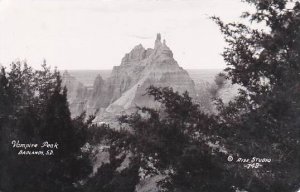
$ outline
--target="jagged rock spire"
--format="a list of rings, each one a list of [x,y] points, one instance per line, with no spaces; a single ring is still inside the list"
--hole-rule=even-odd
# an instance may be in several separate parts
[[[157,48],[162,45],[161,40],[161,35],[162,34],[158,33],[155,41],[155,44],[154,48]]]
[[[159,33],[158,32],[156,40],[161,41],[161,34]]]

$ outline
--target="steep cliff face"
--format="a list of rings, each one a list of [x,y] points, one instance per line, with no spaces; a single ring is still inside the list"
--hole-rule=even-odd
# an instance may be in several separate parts
[[[146,51],[142,45],[137,45],[131,52],[126,54],[123,58],[120,66],[115,66],[113,69],[111,76],[108,80],[107,83],[109,93],[111,96],[111,102],[112,102],[119,98],[121,95],[123,93],[133,86],[141,77],[142,73],[146,66],[144,61],[152,50],[148,49]]]
[[[151,98],[144,95],[147,88],[151,85],[162,87],[170,86],[176,91],[182,93],[187,90],[192,97],[196,96],[195,86],[193,81],[185,70],[181,68],[173,57],[173,53],[163,40],[162,43],[160,34],[158,34],[153,49],[151,48],[146,49],[140,44],[135,47],[123,57],[120,65],[113,68],[111,75],[108,79],[104,80],[100,75],[97,76],[92,87],[85,87],[74,78],[67,73],[64,73],[63,80],[69,91],[69,99],[71,111],[73,116],[81,113],[86,110],[88,114],[93,114],[98,108],[100,112],[97,118],[100,122],[103,116],[112,116],[124,112],[129,112],[134,111],[137,106],[157,107],[159,105]]]
[[[77,116],[81,114],[82,112],[87,110],[86,105],[87,100],[89,92],[88,93],[88,88],[86,87],[74,77],[70,75],[67,71],[65,71],[62,76],[62,85],[67,87],[68,93],[68,98],[69,106],[72,116]]]
[[[143,45],[138,45],[129,53],[126,54],[123,58],[120,66],[114,66],[112,72],[110,76],[107,80],[103,80],[100,75],[97,76],[94,82],[91,93],[89,98],[87,98],[88,102],[86,107],[88,114],[93,114],[98,108],[102,111],[112,103],[116,100],[120,98],[122,94],[135,85],[140,78],[141,78],[142,72],[145,68],[145,64],[143,62],[150,54],[152,51],[152,49],[144,49]]]
[[[94,83],[91,92],[90,96],[88,99],[88,107],[89,111],[92,111],[93,108],[95,110],[106,107],[109,105],[109,96],[107,93],[106,83],[101,76],[102,75],[99,75],[95,78]]]
[[[119,93],[119,98],[108,106],[106,110],[107,112],[114,113],[124,112],[133,110],[137,106],[157,107],[157,103],[154,102],[152,98],[145,96],[146,89],[151,85],[162,87],[170,86],[176,91],[182,93],[187,90],[191,96],[195,98],[195,86],[193,81],[185,70],[181,68],[173,57],[173,53],[172,52],[165,42],[161,42],[161,37],[159,33],[155,42],[154,49],[149,49],[146,51],[140,44],[138,49],[142,50],[142,54],[137,54],[139,59],[136,63],[136,60],[129,62],[132,70],[137,71],[133,79],[129,79],[126,89],[122,89]],[[118,71],[123,74],[128,72],[121,71]]]

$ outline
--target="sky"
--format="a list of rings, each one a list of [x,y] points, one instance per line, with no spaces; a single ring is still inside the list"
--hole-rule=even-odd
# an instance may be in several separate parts
[[[38,68],[45,58],[49,65],[57,67],[62,70],[67,69],[110,69],[114,66],[119,65],[123,56],[135,46],[141,43],[145,48],[153,47],[157,32],[161,33],[163,38],[174,53],[174,57],[184,69],[218,69],[226,67],[221,54],[225,45],[223,38],[217,26],[209,17],[215,15],[220,17],[225,21],[238,21],[241,13],[249,9],[248,5],[238,0],[0,0],[0,64],[7,66],[13,61],[24,60],[34,68]]]

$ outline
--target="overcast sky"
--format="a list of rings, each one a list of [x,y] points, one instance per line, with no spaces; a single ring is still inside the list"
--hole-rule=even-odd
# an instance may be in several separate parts
[[[247,5],[239,0],[0,0],[0,63],[6,66],[14,60],[25,60],[34,67],[39,67],[45,57],[49,65],[56,66],[60,69],[110,69],[114,66],[120,64],[121,58],[135,46],[140,43],[146,48],[153,47],[156,33],[160,32],[170,48],[173,50],[175,58],[183,68],[190,69],[225,68],[225,63],[220,55],[224,46],[224,42],[217,25],[207,17],[214,15],[220,16],[226,21],[234,21],[238,19],[241,13],[248,9]]]

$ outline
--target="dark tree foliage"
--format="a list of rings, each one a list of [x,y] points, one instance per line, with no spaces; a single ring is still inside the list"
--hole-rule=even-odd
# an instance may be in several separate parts
[[[140,180],[139,176],[139,172],[140,164],[139,159],[134,156],[130,157],[130,152],[128,147],[132,141],[132,136],[129,131],[124,129],[118,130],[113,129],[107,124],[100,125],[92,124],[88,130],[87,135],[87,142],[92,146],[97,146],[101,145],[109,147],[103,151],[101,155],[105,155],[105,152],[107,152],[109,156],[109,161],[101,165],[97,170],[85,183],[82,187],[82,190],[88,192],[102,191],[105,192],[131,192],[135,191],[136,186]],[[92,158],[94,154],[92,151],[90,155]],[[126,165],[125,167],[123,164],[124,162]]]
[[[223,33],[227,44],[223,56],[228,68],[216,81],[217,88],[224,86],[224,77],[241,86],[238,96],[226,105],[221,100],[217,100],[218,113],[214,116],[203,113],[186,92],[181,95],[170,88],[149,87],[147,93],[163,106],[160,110],[143,107],[133,114],[120,117],[121,130],[114,130],[106,125],[98,126],[92,123],[94,116],[88,118],[83,114],[71,120],[67,98],[67,90],[61,86],[60,74],[56,71],[51,72],[44,62],[42,70],[34,70],[26,64],[13,63],[9,72],[1,69],[0,78],[0,191],[17,192],[41,191],[46,192],[73,192],[79,191],[94,192],[98,191],[109,192],[134,192],[138,183],[148,176],[162,175],[162,179],[157,184],[160,191],[193,192],[210,192],[246,190],[250,192],[265,191],[269,192],[296,191],[300,186],[300,45],[300,3],[296,1],[280,0],[244,0],[256,8],[254,13],[245,12],[242,16],[257,26],[265,26],[264,30],[238,23],[224,23],[218,17],[213,17]],[[25,143],[52,142],[58,142],[60,146],[55,155],[48,158],[32,156],[19,157],[9,144],[13,140],[19,140]],[[92,176],[88,154],[82,152],[81,148],[87,141],[92,145],[104,144],[108,146],[109,163],[104,163]],[[246,169],[242,163],[228,162],[227,157],[229,153],[235,158],[248,158],[254,157],[263,158],[271,158],[271,162],[258,169]]]
[[[139,181],[139,176],[138,172],[140,167],[140,164],[137,158],[131,158],[129,164],[123,169],[117,169],[122,166],[122,162],[126,161],[126,154],[120,154],[121,151],[117,149],[117,146],[111,145],[109,151],[109,163],[105,163],[99,168],[94,176],[88,180],[84,187],[84,191],[89,192],[101,191],[102,192],[131,192],[135,191],[135,188]]]
[[[227,137],[226,146],[236,157],[264,157],[272,159],[272,163],[260,169],[248,171],[241,169],[236,171],[245,177],[245,183],[240,187],[250,191],[296,191],[300,186],[300,158],[299,154],[300,148],[300,91],[299,87],[300,77],[300,5],[299,1],[277,0],[260,0],[256,1],[249,0],[245,1],[257,9],[254,13],[244,13],[243,17],[248,19],[254,24],[264,25],[264,29],[259,29],[239,23],[224,24],[219,18],[214,17],[222,32],[228,45],[224,51],[223,56],[228,66],[226,70],[228,79],[242,86],[239,96],[226,107],[220,102],[219,108],[220,112],[219,117],[221,125],[220,134]]]
[[[212,99],[218,98],[218,94],[221,89],[225,86],[226,82],[226,78],[225,74],[221,73],[220,72],[217,76],[216,74],[214,81],[215,85],[212,86],[209,90],[210,93],[212,98],[214,98]]]
[[[128,116],[121,117],[120,121],[125,124],[129,125],[132,136],[129,144],[129,148],[136,157],[140,159],[140,164],[146,175],[166,175],[167,177],[159,182],[160,187],[162,191],[234,191],[230,182],[231,176],[224,165],[224,154],[220,153],[218,149],[213,149],[209,146],[209,142],[215,142],[218,138],[215,134],[213,128],[216,126],[214,117],[205,114],[199,110],[199,106],[193,103],[187,92],[181,95],[170,88],[157,88],[152,86],[146,91],[149,95],[153,96],[155,100],[163,104],[163,111],[158,111],[148,108],[139,108],[138,112]]]
[[[45,192],[62,191],[78,191],[79,181],[85,179],[91,171],[88,155],[81,152],[81,147],[85,144],[87,137],[87,130],[91,122],[84,122],[85,117],[79,117],[73,120],[71,119],[67,100],[67,90],[61,87],[60,73],[56,70],[52,71],[44,63],[41,70],[34,70],[25,63],[18,62],[12,64],[7,74],[2,67],[0,75],[0,129],[1,133],[0,148],[0,190],[7,192],[24,192],[41,191]],[[20,150],[12,147],[13,140],[23,143],[36,143],[41,145],[43,142],[54,143],[58,142],[58,149],[53,149],[53,155],[44,155],[39,156],[35,155],[17,155]],[[36,149],[21,149],[25,151]],[[46,149],[43,153],[47,153]]]
[[[300,91],[299,87],[300,69],[300,4],[294,1],[274,0],[263,0],[255,1],[247,0],[257,10],[253,13],[244,13],[243,17],[248,19],[257,26],[265,25],[264,30],[238,23],[225,24],[217,17],[213,18],[220,27],[228,44],[223,54],[224,59],[228,66],[224,73],[227,79],[241,86],[238,96],[226,105],[219,99],[217,103],[218,113],[215,117],[204,114],[192,102],[187,93],[180,95],[168,88],[149,87],[148,94],[153,96],[155,100],[163,104],[163,111],[140,107],[138,112],[128,116],[124,116],[119,120],[130,128],[131,137],[127,137],[130,150],[140,161],[140,165],[147,174],[164,174],[169,176],[159,183],[162,189],[170,191],[233,191],[240,189],[251,191],[296,191],[300,184],[300,167],[299,162],[300,140]],[[271,162],[258,169],[246,169],[243,164],[227,162],[227,158],[224,154],[207,145],[219,141],[218,147],[222,147],[235,158],[239,157],[246,158],[256,157],[261,158],[271,158]],[[149,167],[149,161],[154,165]],[[223,82],[216,82],[221,86]]]
[[[9,84],[9,82],[6,76],[6,73],[4,68],[2,68],[0,74],[0,88],[1,86],[0,92],[1,90],[0,94],[1,98],[0,99],[0,107],[1,105],[0,111],[1,109],[0,113],[2,114],[1,119],[3,121],[5,116],[7,116],[10,112],[11,114],[12,106],[12,90]]]

